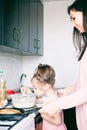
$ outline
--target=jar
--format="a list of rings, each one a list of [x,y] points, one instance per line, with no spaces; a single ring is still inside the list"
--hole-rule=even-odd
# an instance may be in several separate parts
[[[5,100],[7,98],[6,93],[6,86],[5,75],[4,71],[1,71],[0,69],[0,100]]]

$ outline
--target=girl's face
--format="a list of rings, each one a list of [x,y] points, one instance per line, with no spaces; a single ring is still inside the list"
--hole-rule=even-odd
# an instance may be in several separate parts
[[[34,92],[37,97],[40,97],[44,95],[44,92],[42,84],[35,78],[32,80],[32,84],[34,88]]]
[[[74,27],[81,33],[83,33],[85,31],[83,25],[83,15],[81,11],[79,11],[71,10],[70,13],[70,17],[73,24],[73,28]]]

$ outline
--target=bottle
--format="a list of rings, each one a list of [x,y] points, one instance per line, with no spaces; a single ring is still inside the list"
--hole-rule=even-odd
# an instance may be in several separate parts
[[[7,98],[6,93],[6,86],[5,75],[4,71],[0,70],[0,100],[6,100],[6,96]]]

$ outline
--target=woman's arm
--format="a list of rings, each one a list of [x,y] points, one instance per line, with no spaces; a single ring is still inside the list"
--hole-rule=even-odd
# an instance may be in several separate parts
[[[53,114],[57,112],[59,108],[60,109],[66,109],[78,106],[87,102],[87,87],[83,87],[85,88],[80,88],[74,92],[66,96],[59,98],[55,101],[55,99],[53,102],[49,102],[47,105],[46,103],[44,107],[43,105],[43,108],[39,110],[41,111],[38,112],[42,113],[46,113]]]
[[[60,125],[61,123],[61,114],[58,112],[57,111],[54,115],[50,116],[46,113],[43,113],[41,114],[42,118],[43,118],[50,123],[54,124],[55,125]]]
[[[59,108],[60,109],[66,109],[79,106],[80,105],[84,105],[84,103],[87,103],[87,49],[84,54],[82,59],[80,61],[80,65],[78,78],[77,83],[75,86],[76,86],[76,89],[72,92],[74,93],[71,93],[58,99],[55,101],[49,103],[43,107],[40,111],[40,112],[53,114],[57,112]]]
[[[72,86],[64,88],[57,90],[58,95],[59,97],[68,95],[69,94],[73,92],[77,89],[76,84],[73,84]]]

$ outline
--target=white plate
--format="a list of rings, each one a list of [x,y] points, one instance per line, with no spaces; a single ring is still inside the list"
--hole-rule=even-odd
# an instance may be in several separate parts
[[[8,103],[8,101],[7,100],[3,100],[2,105],[1,107],[0,105],[0,109],[5,107]]]

